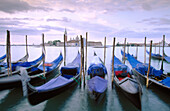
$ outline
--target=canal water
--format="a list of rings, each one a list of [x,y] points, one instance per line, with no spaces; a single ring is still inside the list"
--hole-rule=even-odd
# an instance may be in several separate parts
[[[0,111],[7,111],[5,110],[12,111],[54,111],[114,111],[139,111],[120,91],[115,88],[115,86],[111,87],[111,67],[112,51],[112,47],[106,49],[106,64],[108,75],[105,76],[108,81],[108,86],[105,97],[99,104],[90,99],[87,93],[87,87],[81,89],[79,86],[69,89],[65,92],[41,103],[37,105],[33,106],[29,104],[27,98],[23,97],[21,88],[17,88],[9,90],[0,91]],[[170,94],[165,93],[158,89],[154,88],[146,88],[144,84],[142,84],[143,93],[142,98],[142,111],[170,111]],[[46,61],[49,62],[54,60],[59,54],[61,51],[63,54],[63,47],[46,47]],[[25,55],[25,46],[12,46],[11,49],[12,61],[18,60]],[[103,60],[104,56],[103,51],[104,53],[104,48],[98,48],[88,47],[88,54],[87,61],[88,67],[93,56],[94,50],[99,57]],[[39,57],[42,51],[41,47],[29,46],[29,62]],[[77,51],[81,49],[78,47],[67,47],[67,51],[66,64],[70,62],[74,59],[77,54]],[[144,48],[139,46],[138,51],[138,60],[142,62],[144,61]],[[161,65],[161,61],[152,59],[150,64],[157,69],[160,69]],[[118,58],[122,60],[122,55],[121,57],[120,51],[123,47],[116,47],[115,54]],[[164,61],[164,72],[170,72],[170,64]],[[136,47],[129,47],[129,53],[136,56]],[[6,46],[0,46],[0,57],[5,53]],[[165,47],[165,53],[170,56],[170,47]],[[159,50],[157,47],[156,51],[158,54]],[[146,62],[149,58],[147,53],[147,55]],[[127,65],[130,66],[127,60],[126,62]],[[153,48],[153,52],[155,53],[155,48]],[[146,48],[149,50],[149,47]],[[63,66],[63,63],[60,65]]]

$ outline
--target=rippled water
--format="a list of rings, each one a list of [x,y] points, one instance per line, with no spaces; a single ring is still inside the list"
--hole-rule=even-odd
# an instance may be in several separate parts
[[[87,89],[85,86],[85,89],[78,86],[68,90],[59,95],[41,103],[35,106],[30,105],[27,99],[22,96],[22,90],[21,88],[17,88],[10,90],[8,90],[0,91],[0,111],[5,110],[13,111],[14,110],[21,111],[26,110],[30,111],[31,110],[38,110],[53,111],[51,110],[60,111],[97,111],[102,111],[104,110],[109,111],[113,110],[118,111],[133,111],[138,110],[129,100],[125,98],[123,94],[118,90],[113,87],[113,90],[111,87],[111,64],[112,52],[112,48],[107,48],[106,55],[106,65],[108,73],[106,77],[107,80],[108,78],[108,87],[105,98],[99,103],[95,103],[94,101],[90,99],[87,93]],[[166,111],[170,110],[170,95],[155,88],[151,88],[147,89],[144,84],[142,84],[143,88],[142,103],[142,110],[145,111]],[[64,52],[62,47],[46,47],[46,61],[49,62],[53,60],[58,56],[60,52]],[[23,46],[12,46],[12,53],[11,51],[12,59],[13,61],[17,60],[25,55],[25,47]],[[103,60],[103,48],[96,48],[88,47],[88,59],[87,63],[89,67],[89,65],[91,60],[92,60],[93,52],[95,51],[99,57]],[[36,47],[30,46],[29,49],[29,61],[33,60],[37,58],[41,55],[42,50],[41,47]],[[67,54],[66,63],[68,63],[72,61],[77,54],[77,51],[81,48],[75,47],[68,47],[67,50]],[[138,61],[139,59],[142,63],[144,59],[144,49],[143,47],[139,47],[138,52]],[[151,61],[151,65],[155,67],[156,69],[160,69],[161,63],[161,61],[152,59]],[[122,58],[120,51],[123,47],[116,47],[115,55],[120,59]],[[166,62],[164,62],[164,68],[165,72],[170,72],[170,65]],[[0,46],[0,56],[2,56],[5,52],[5,46]],[[134,55],[136,55],[136,48],[134,47],[130,47],[130,51],[129,52]],[[167,50],[170,50],[170,47],[166,47],[165,50],[166,54],[170,56],[170,52]],[[155,48],[153,48],[153,52],[155,52]],[[147,62],[149,58],[147,54],[147,56]],[[126,64],[129,65],[129,64],[126,60]],[[157,54],[159,49],[157,47]],[[60,66],[63,66],[63,62],[62,65]],[[146,48],[149,49],[149,47]]]

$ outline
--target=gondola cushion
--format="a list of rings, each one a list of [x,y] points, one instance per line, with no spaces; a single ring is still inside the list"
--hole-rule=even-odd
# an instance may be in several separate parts
[[[60,71],[61,71],[61,74],[74,75],[78,74],[79,72],[79,67],[73,66],[63,66]]]
[[[107,71],[105,66],[101,63],[99,64],[91,64],[89,68],[88,69],[88,75],[92,75],[92,77],[97,76],[95,75],[99,76],[102,76],[108,73],[107,72]]]
[[[127,66],[123,64],[119,64],[121,65],[117,64],[115,65],[114,66],[114,70],[116,75],[119,76],[123,76],[123,77],[127,76]]]

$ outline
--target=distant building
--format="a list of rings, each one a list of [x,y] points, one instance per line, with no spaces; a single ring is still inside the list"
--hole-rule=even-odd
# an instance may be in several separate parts
[[[152,45],[157,46],[163,46],[163,39],[162,41],[158,43],[155,43]],[[165,42],[164,46],[166,47],[170,45],[169,44]]]
[[[81,42],[79,38],[81,37],[76,36],[76,38],[70,38],[69,42],[68,40],[67,42],[67,46],[81,46]],[[101,42],[89,41],[87,43],[88,46],[102,46],[102,43]],[[84,44],[85,47],[86,45],[86,40],[87,39],[83,38]],[[59,45],[60,46],[64,46],[64,42],[60,42]]]
[[[81,37],[77,36],[74,38],[70,38],[69,42],[67,38],[68,36],[67,37],[67,32],[66,28],[64,32],[65,38],[66,46],[81,46],[81,43],[80,38]],[[58,46],[64,46],[64,42],[58,41],[56,43],[56,40],[54,44],[54,41],[47,41],[49,42],[44,45],[51,46],[53,45]],[[102,46],[102,42],[88,41],[87,44],[89,46]],[[84,44],[85,47],[86,45],[86,40],[87,39],[83,38]]]
[[[87,44],[87,46],[102,46],[102,43],[100,42],[88,41]]]

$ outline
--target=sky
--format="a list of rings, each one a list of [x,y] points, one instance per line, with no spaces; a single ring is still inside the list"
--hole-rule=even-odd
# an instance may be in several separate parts
[[[68,39],[73,38],[82,35],[84,38],[87,31],[88,33],[88,40],[93,41],[99,41],[104,42],[104,37],[107,37],[107,44],[113,44],[113,37],[116,37],[116,42],[123,43],[125,38],[127,38],[127,42],[132,43],[139,43],[144,42],[144,38],[146,35],[148,44],[153,39],[153,43],[161,41],[164,34],[166,38],[166,42],[170,43],[170,0],[0,0],[0,44],[6,44],[6,30],[9,30],[11,35],[11,44],[25,44],[25,35],[29,36],[28,37],[28,44],[40,44],[42,41],[42,32],[45,36],[45,42],[52,40],[59,40],[63,41],[63,34],[66,27]]]

